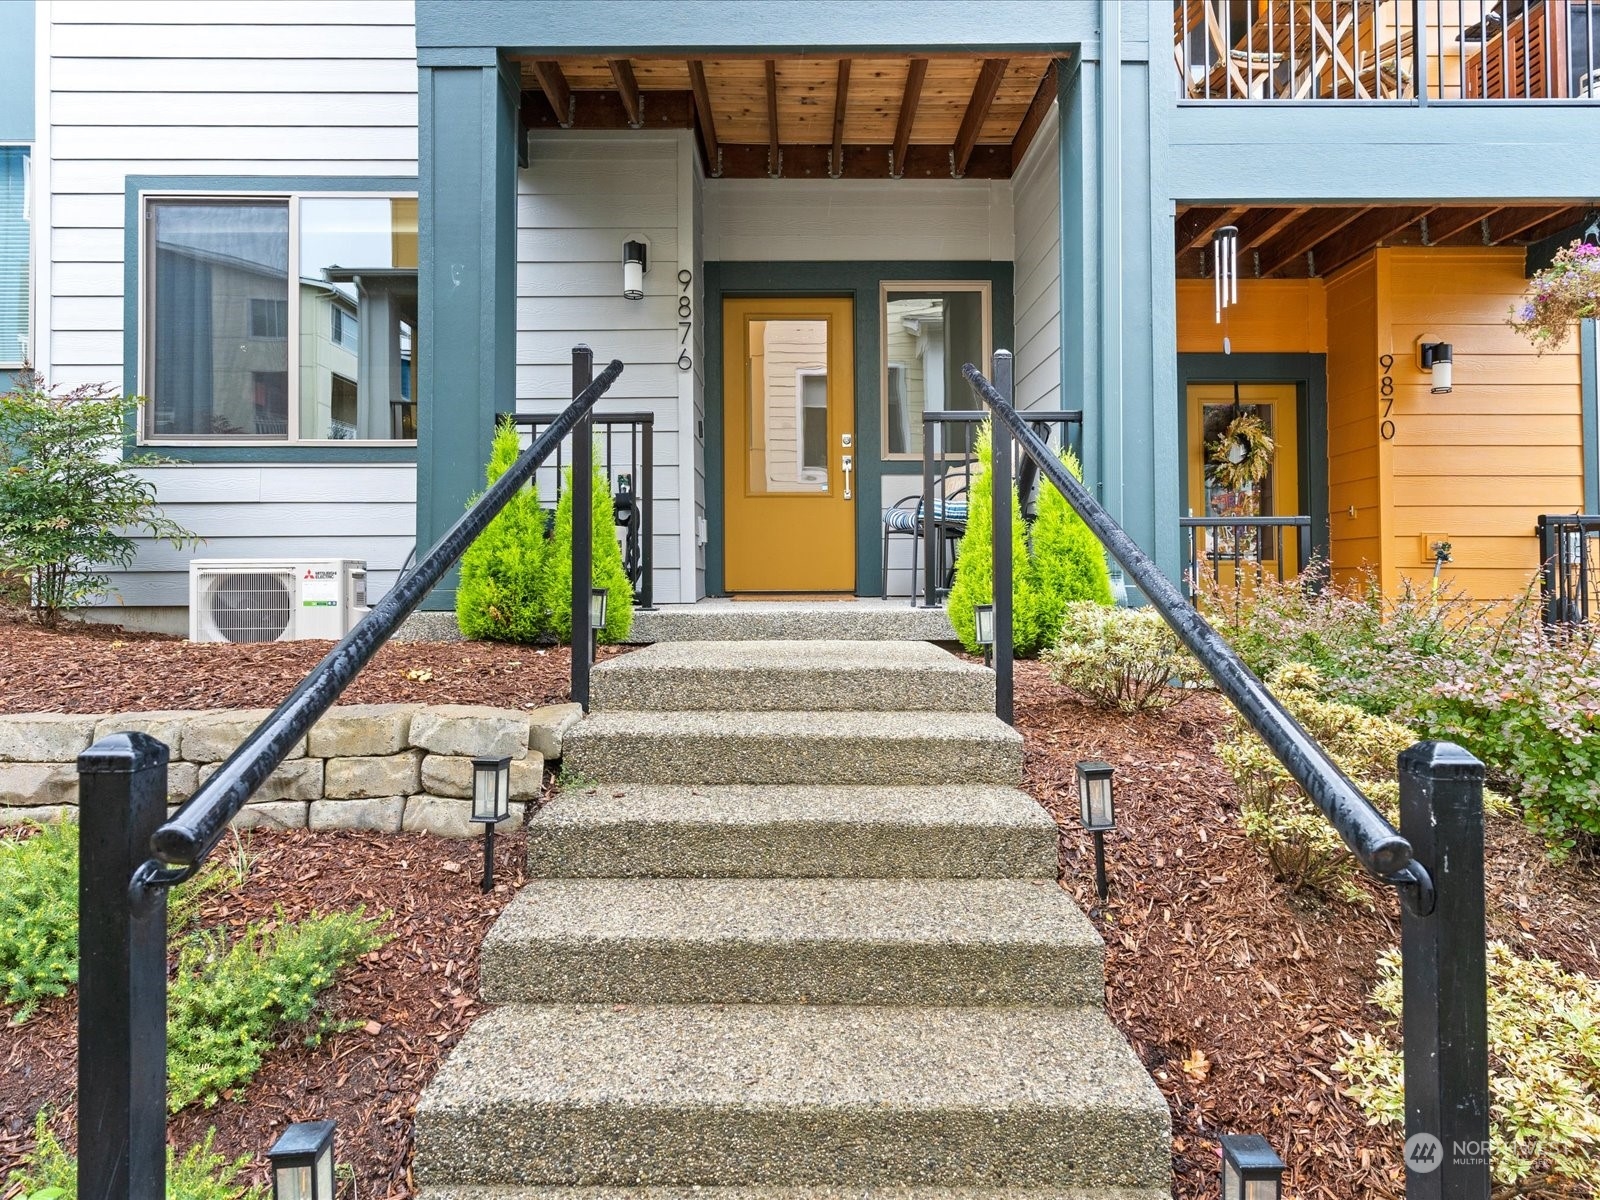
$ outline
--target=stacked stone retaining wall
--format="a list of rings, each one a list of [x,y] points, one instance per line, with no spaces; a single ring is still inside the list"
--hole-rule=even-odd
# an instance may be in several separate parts
[[[234,826],[427,832],[458,838],[477,835],[480,828],[470,822],[473,756],[511,756],[511,827],[521,823],[527,802],[541,794],[545,762],[560,758],[563,734],[582,717],[578,705],[566,704],[525,711],[461,705],[400,704],[336,706],[302,739],[234,821]],[[267,715],[267,709],[139,712],[99,715],[41,713],[0,716],[0,825],[77,818],[77,755],[111,732],[142,731],[166,743],[172,749],[167,781],[173,805],[186,801]]]

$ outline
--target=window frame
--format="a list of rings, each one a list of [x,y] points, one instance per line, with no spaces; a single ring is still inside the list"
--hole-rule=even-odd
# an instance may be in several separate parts
[[[993,283],[988,280],[918,280],[880,279],[878,300],[879,348],[878,356],[880,457],[884,461],[923,461],[922,450],[892,453],[887,450],[889,439],[888,367],[889,363],[887,306],[894,293],[935,291],[979,293],[980,297],[984,364],[988,363],[993,353]],[[908,408],[907,414],[908,435],[907,444],[920,437],[919,422],[910,421]],[[946,459],[963,457],[961,450],[948,450],[940,457]]]
[[[28,141],[0,140],[0,149],[23,150],[24,192],[23,215],[28,228],[28,250],[24,263],[26,273],[24,315],[28,353],[22,358],[9,358],[0,350],[0,372],[12,373],[20,371],[37,359],[37,298],[36,291],[38,271],[37,258],[39,252],[37,187],[33,177],[36,144]]]
[[[408,189],[387,179],[374,187],[351,187],[348,182],[329,181],[327,186],[298,186],[305,181],[287,180],[281,187],[263,186],[218,187],[138,186],[131,179],[129,185],[136,221],[129,240],[136,263],[136,324],[131,347],[135,363],[132,375],[140,402],[133,416],[132,447],[160,447],[195,450],[292,452],[297,460],[306,452],[322,454],[353,449],[366,452],[399,450],[414,457],[418,439],[321,439],[300,437],[300,306],[292,302],[300,264],[300,201],[307,199],[419,200],[415,185]],[[203,203],[286,203],[288,210],[288,251],[287,340],[289,353],[287,434],[284,438],[197,435],[155,437],[145,429],[152,396],[153,274],[149,240],[152,227],[152,203],[187,200]]]

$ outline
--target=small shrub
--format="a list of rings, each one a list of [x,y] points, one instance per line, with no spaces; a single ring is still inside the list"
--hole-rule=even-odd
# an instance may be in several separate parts
[[[1042,645],[1056,644],[1067,607],[1084,601],[1108,607],[1114,604],[1105,552],[1098,539],[1055,486],[1041,480],[1037,515],[1030,530],[1029,561],[1039,598],[1038,618]],[[1070,473],[1081,481],[1083,468],[1070,450],[1064,450],[1060,457]]]
[[[0,1001],[20,1006],[12,1018],[14,1024],[27,1020],[44,998],[63,995],[76,983],[78,970],[78,827],[72,822],[60,822],[39,827],[29,836],[0,840],[0,990]]]
[[[1600,1147],[1600,979],[1565,972],[1554,961],[1516,956],[1503,942],[1488,945],[1491,1154],[1491,1175],[1495,1185],[1531,1195],[1562,1195],[1583,1195],[1594,1184],[1596,1147]],[[1379,958],[1380,977],[1370,999],[1388,1018],[1384,1037],[1344,1035],[1350,1049],[1333,1067],[1350,1081],[1346,1090],[1365,1110],[1370,1124],[1404,1125],[1403,1050],[1397,1045],[1402,1006],[1400,954],[1391,951]]]
[[[542,571],[546,557],[545,520],[533,483],[520,490],[463,554],[456,601],[457,623],[466,638],[531,643],[549,630],[542,598]],[[497,427],[486,475],[490,486],[501,478],[519,458],[520,448],[515,427],[506,421]]]
[[[241,1182],[239,1177],[251,1164],[247,1154],[231,1162],[213,1150],[215,1130],[211,1129],[202,1142],[179,1157],[170,1145],[167,1149],[167,1195],[170,1200],[268,1200],[268,1190]],[[41,1111],[35,1120],[36,1146],[22,1167],[8,1178],[5,1188],[19,1190],[21,1200],[70,1200],[77,1195],[77,1164],[48,1127],[46,1114]]]
[[[616,531],[613,503],[599,456],[594,456],[592,495],[592,586],[608,590],[607,621],[597,640],[602,643],[621,643],[631,631],[633,615],[633,586],[627,576]],[[550,631],[562,642],[571,641],[572,537],[572,472],[568,467],[564,487],[556,509],[554,528],[547,552],[542,582],[543,605]]]
[[[183,948],[169,996],[168,1048],[169,1108],[174,1112],[197,1100],[210,1107],[224,1090],[247,1082],[256,1073],[280,1028],[307,1023],[316,1012],[317,998],[344,966],[387,940],[376,933],[379,921],[368,921],[360,909],[353,913],[311,916],[296,923],[253,924],[229,947],[216,935],[200,935]],[[319,1022],[309,1029],[308,1044],[316,1044],[329,1027]]]
[[[1259,738],[1235,715],[1230,735],[1216,745],[1216,753],[1233,780],[1240,802],[1240,827],[1264,850],[1277,878],[1295,891],[1337,896],[1355,903],[1367,903],[1367,895],[1353,882],[1361,870],[1330,823]],[[1397,819],[1398,789],[1396,758],[1416,740],[1410,729],[1394,721],[1366,713],[1355,706],[1318,697],[1319,672],[1304,664],[1289,664],[1267,681],[1282,703],[1355,784],[1393,820]]]
[[[1148,608],[1122,609],[1081,601],[1065,605],[1060,643],[1045,654],[1052,677],[1098,707],[1132,711],[1164,709],[1192,694],[1169,683],[1192,684],[1204,679],[1204,672],[1155,610]]]
[[[81,387],[61,395],[45,389],[30,374],[14,391],[0,395],[0,531],[0,574],[25,577],[34,614],[43,625],[54,625],[63,609],[92,603],[109,590],[108,568],[128,568],[135,556],[134,536],[146,536],[180,546],[197,544],[195,536],[165,516],[155,501],[155,485],[131,469],[157,460],[146,457],[122,457],[126,422],[140,400],[116,395],[100,387]]]

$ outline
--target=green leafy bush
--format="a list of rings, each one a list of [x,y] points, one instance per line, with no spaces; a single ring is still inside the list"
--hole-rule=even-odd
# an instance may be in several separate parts
[[[31,605],[41,624],[54,625],[62,609],[92,603],[109,590],[108,568],[127,568],[135,558],[134,536],[147,536],[180,546],[196,544],[198,538],[164,515],[155,501],[155,484],[131,469],[157,460],[121,455],[126,423],[140,400],[115,395],[100,387],[81,387],[60,395],[45,389],[30,374],[10,393],[0,394],[0,574],[23,576],[29,583]]]
[[[295,923],[252,924],[229,946],[217,935],[200,935],[183,948],[169,996],[168,1046],[169,1108],[174,1111],[198,1100],[210,1107],[225,1089],[247,1082],[256,1073],[280,1028],[309,1022],[316,1012],[317,998],[344,966],[387,940],[376,933],[379,922],[366,920],[362,909],[350,914],[314,915]],[[328,1027],[318,1022],[309,1029],[308,1042],[315,1045]]]
[[[1240,801],[1241,828],[1264,850],[1277,878],[1295,891],[1339,896],[1354,903],[1367,903],[1368,897],[1353,882],[1361,870],[1330,823],[1241,717],[1235,714],[1229,736],[1216,745],[1217,755],[1232,778]],[[1362,791],[1393,820],[1397,819],[1398,797],[1397,756],[1416,740],[1410,729],[1399,723],[1317,695],[1321,674],[1305,664],[1287,664],[1267,681],[1284,706]]]
[[[1060,644],[1044,653],[1052,676],[1098,707],[1131,711],[1164,709],[1192,694],[1169,683],[1197,684],[1206,675],[1154,608],[1130,609],[1107,607],[1095,602],[1077,601],[1067,604],[1062,618]]]
[[[545,516],[539,506],[536,488],[532,482],[518,492],[463,554],[456,600],[457,621],[464,637],[528,644],[549,631],[541,588],[546,553]],[[493,485],[521,456],[516,428],[507,421],[498,425],[486,473],[488,485]]]
[[[633,588],[624,568],[620,543],[617,538],[612,500],[598,454],[594,458],[592,497],[592,586],[608,590],[607,620],[597,639],[602,643],[619,643],[626,640],[633,623]],[[568,467],[564,487],[556,509],[554,529],[545,560],[542,588],[550,631],[562,642],[571,641],[572,537],[572,472]]]
[[[0,989],[0,1000],[20,1007],[11,1020],[16,1024],[28,1019],[42,999],[62,995],[76,983],[78,970],[78,826],[72,822],[62,822],[41,826],[29,836],[0,839]]]
[[[213,1128],[199,1145],[192,1147],[180,1158],[170,1145],[167,1150],[167,1195],[170,1200],[268,1200],[269,1192],[263,1188],[249,1186],[238,1179],[251,1163],[247,1154],[231,1162],[213,1150],[215,1132]],[[21,1200],[72,1200],[77,1194],[77,1164],[48,1127],[45,1113],[41,1111],[35,1122],[36,1145],[21,1169],[9,1176],[5,1188],[19,1190]]]
[[[1528,821],[1560,851],[1570,850],[1579,840],[1600,838],[1600,651],[1593,634],[1583,631],[1546,632],[1531,604],[1521,605],[1511,614],[1487,652],[1475,662],[1452,673],[1406,705],[1403,713],[1432,737],[1457,741],[1500,773],[1511,776]]]
[[[1584,1195],[1561,1186],[1593,1187],[1600,1139],[1600,980],[1567,972],[1551,960],[1519,957],[1502,942],[1488,945],[1491,1151],[1491,1174],[1496,1187],[1523,1189],[1514,1194]],[[1400,954],[1390,951],[1379,958],[1380,977],[1371,999],[1389,1017],[1384,1037],[1344,1035],[1350,1050],[1333,1066],[1350,1081],[1346,1091],[1363,1107],[1371,1124],[1404,1125],[1403,1050],[1397,1045],[1403,1000]]]
[[[1013,649],[1019,657],[1032,657],[1059,639],[1061,617],[1070,602],[1087,601],[1108,605],[1112,602],[1108,570],[1100,543],[1048,482],[1041,484],[1039,512],[1031,532],[1025,528],[1015,490],[1010,495],[1013,569]],[[967,527],[958,546],[955,578],[947,603],[947,613],[959,639],[970,653],[982,649],[976,639],[975,607],[993,602],[992,537],[993,497],[990,426],[986,423],[980,430],[976,447],[977,469],[969,486]],[[1072,474],[1081,478],[1081,468],[1068,450],[1061,457]]]

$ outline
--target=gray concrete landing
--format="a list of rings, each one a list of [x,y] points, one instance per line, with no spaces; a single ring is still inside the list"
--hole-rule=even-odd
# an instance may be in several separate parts
[[[640,643],[692,641],[797,640],[905,641],[955,641],[955,635],[944,609],[912,608],[906,599],[849,598],[808,600],[752,601],[710,598],[691,604],[663,605],[651,612],[636,612],[631,640]]]

